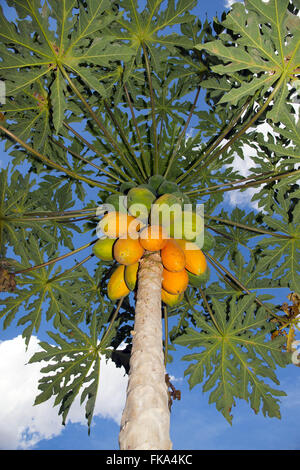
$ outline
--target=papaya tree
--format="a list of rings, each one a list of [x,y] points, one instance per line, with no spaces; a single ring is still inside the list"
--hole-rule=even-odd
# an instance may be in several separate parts
[[[179,397],[171,386],[167,372],[173,349],[182,347],[194,350],[182,358],[190,364],[185,373],[191,387],[201,386],[218,411],[231,423],[233,410],[239,400],[245,400],[255,412],[280,419],[280,397],[285,395],[276,376],[276,368],[295,365],[295,339],[299,320],[300,178],[299,160],[300,139],[298,113],[300,62],[300,0],[248,0],[236,3],[220,17],[201,22],[197,15],[195,0],[51,0],[6,0],[0,10],[0,78],[5,87],[5,99],[1,104],[0,131],[11,164],[0,172],[0,264],[1,316],[4,329],[15,322],[22,327],[26,346],[43,321],[49,322],[49,342],[43,341],[30,362],[44,361],[35,404],[54,398],[64,424],[75,398],[79,395],[90,429],[97,394],[101,389],[101,364],[108,358],[124,368],[129,377],[126,402],[119,437],[120,449],[170,449],[172,445],[169,435],[170,402]],[[151,211],[161,198],[168,204],[172,198],[195,214],[198,206],[203,205],[202,244],[186,251],[187,236],[177,241],[170,231],[164,236],[157,225],[158,237],[142,237],[151,224]],[[121,241],[120,231],[111,236],[108,221],[114,213],[119,231],[124,229],[123,219],[138,222],[131,250]],[[245,195],[249,188],[253,189],[248,201],[257,207],[247,211],[228,205],[227,193]],[[289,289],[292,307],[274,305],[272,289]],[[235,163],[235,157],[245,158],[245,148],[251,149],[251,167],[246,178]],[[132,203],[140,202],[150,212],[120,215]],[[8,7],[16,15],[14,20],[7,18]],[[100,224],[106,233],[99,238]]]

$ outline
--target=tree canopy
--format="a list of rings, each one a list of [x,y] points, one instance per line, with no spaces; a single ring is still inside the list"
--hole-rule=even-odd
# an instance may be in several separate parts
[[[42,319],[49,322],[49,342],[40,342],[42,351],[34,355],[30,362],[45,361],[36,404],[54,396],[64,423],[75,397],[79,394],[90,427],[97,393],[101,385],[101,362],[110,357],[118,366],[127,364],[117,349],[124,343],[130,352],[132,322],[134,318],[134,294],[113,303],[107,296],[107,283],[115,263],[96,260],[91,248],[97,240],[98,209],[112,194],[124,196],[130,187],[149,184],[151,176],[160,175],[179,186],[182,197],[193,205],[204,203],[205,230],[214,237],[215,243],[205,252],[211,271],[211,279],[199,286],[190,285],[180,306],[161,309],[164,320],[170,317],[174,323],[164,341],[166,362],[171,360],[172,349],[181,346],[193,349],[182,358],[189,363],[186,372],[191,388],[201,384],[209,399],[230,423],[238,399],[245,400],[256,413],[280,418],[280,397],[284,395],[276,375],[276,368],[290,365],[299,314],[300,209],[299,202],[300,123],[296,104],[299,99],[300,51],[300,0],[248,0],[234,4],[227,14],[202,23],[194,13],[195,0],[148,0],[142,11],[137,0],[6,0],[7,6],[15,9],[16,21],[9,21],[3,7],[0,13],[0,78],[6,85],[6,102],[0,108],[0,132],[11,160],[9,167],[0,171],[0,263],[1,317],[4,329],[15,323],[23,326],[23,336],[27,346],[33,333],[38,334]],[[225,197],[228,191],[243,191],[256,187],[252,200],[260,210],[227,207]],[[272,288],[289,288],[293,309],[272,303],[272,293],[260,294]],[[251,149],[253,165],[245,178],[234,164],[236,154],[244,160],[246,143]],[[199,108],[200,95],[206,106]],[[268,125],[265,136],[260,130]]]

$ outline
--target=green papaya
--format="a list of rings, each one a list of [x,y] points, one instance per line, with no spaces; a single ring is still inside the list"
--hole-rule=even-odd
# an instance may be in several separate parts
[[[149,178],[148,184],[152,187],[155,192],[157,191],[159,187],[165,180],[163,176],[158,174],[159,175],[154,175]]]
[[[138,218],[142,220],[148,220],[149,215],[151,210],[152,203],[154,202],[156,198],[154,194],[150,190],[146,188],[137,187],[130,189],[127,195],[127,205],[129,213],[133,216]]]
[[[152,206],[151,213],[151,224],[156,225],[161,225],[166,228],[168,232],[170,231],[172,226],[174,222],[175,217],[181,214],[182,210],[182,204],[180,199],[172,194],[164,194],[158,198]]]
[[[120,212],[122,209],[121,210],[122,204],[122,199],[119,198],[122,198],[121,194],[113,194],[109,196],[108,196],[105,201],[105,205],[108,204],[111,206],[113,206],[115,210],[116,211]]]
[[[120,191],[125,194],[132,188],[136,187],[137,185],[134,183],[128,182],[126,182],[121,184]]]
[[[181,198],[182,204],[191,204],[191,202],[188,196],[181,192],[177,191],[178,192],[173,192],[172,194],[179,198],[180,200]]]
[[[137,262],[130,265],[125,266],[124,276],[125,282],[127,286],[131,291],[135,289],[136,284],[137,280],[137,275],[139,267],[139,262]]]
[[[156,192],[150,184],[142,184],[137,187],[139,188],[143,188],[147,189],[152,192],[154,196],[156,196]]]
[[[176,183],[166,180],[162,182],[157,191],[157,194],[160,196],[166,194],[174,193],[179,191],[179,188],[177,184]]]
[[[205,272],[199,275],[196,275],[190,272],[188,272],[189,282],[190,285],[194,287],[204,287],[207,282],[209,281],[210,277],[210,270],[208,266],[207,267],[205,271]]]
[[[113,254],[113,246],[116,240],[116,239],[112,238],[102,237],[97,241],[93,247],[93,252],[97,257],[103,261],[111,261],[114,259]]]
[[[196,240],[196,243],[199,248],[204,251],[208,251],[212,250],[215,246],[216,243],[215,240],[214,236],[206,229],[204,229],[203,238],[198,240]]]
[[[196,241],[197,237],[203,232],[204,228],[204,222],[202,217],[196,212],[188,210],[184,210],[181,214],[178,214],[174,219],[171,232],[170,231],[170,236],[174,238],[181,238],[190,241]]]

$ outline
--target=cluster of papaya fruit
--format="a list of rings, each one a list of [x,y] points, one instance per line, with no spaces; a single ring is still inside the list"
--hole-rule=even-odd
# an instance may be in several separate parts
[[[163,266],[162,291],[162,300],[166,305],[174,306],[181,302],[184,292],[189,284],[199,287],[206,283],[209,277],[209,270],[203,251],[211,249],[214,244],[214,239],[203,227],[202,221],[196,212],[190,209],[190,217],[184,217],[186,204],[191,203],[179,189],[175,183],[166,180],[160,175],[155,175],[150,178],[148,185],[135,186],[128,183],[121,187],[122,194],[109,196],[105,202],[106,211],[98,226],[102,235],[94,246],[93,251],[96,256],[102,260],[108,262],[115,260],[119,264],[108,281],[107,290],[108,295],[111,300],[116,300],[129,294],[136,287],[139,262],[145,252],[160,252]],[[201,250],[197,243],[199,233],[202,233]]]

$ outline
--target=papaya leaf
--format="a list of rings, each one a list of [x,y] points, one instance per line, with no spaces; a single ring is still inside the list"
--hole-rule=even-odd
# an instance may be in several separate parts
[[[18,314],[18,325],[23,325],[27,324],[22,334],[25,339],[26,345],[28,345],[32,334],[39,331],[41,324],[44,319],[49,320],[53,318],[56,326],[60,323],[60,312],[73,312],[74,317],[83,311],[88,310],[89,302],[85,296],[86,291],[91,287],[88,282],[83,276],[83,271],[79,270],[67,279],[60,279],[56,280],[56,276],[62,271],[57,267],[53,271],[53,265],[46,266],[31,270],[26,271],[22,273],[23,270],[32,267],[30,260],[33,260],[33,266],[45,264],[45,248],[41,247],[38,240],[31,234],[27,236],[27,243],[22,245],[18,250],[18,254],[21,258],[21,263],[15,262],[14,266],[14,270],[20,272],[15,278],[18,286],[10,296],[0,301],[1,309],[0,317],[4,319],[4,327],[5,329]],[[76,281],[77,287],[75,292],[72,287]],[[25,315],[21,316],[25,310]]]
[[[260,240],[257,246],[262,250],[257,265],[257,270],[261,272],[267,272],[272,268],[272,276],[273,280],[280,279],[280,284],[287,287],[297,292],[300,284],[300,233],[299,229],[300,213],[300,208],[299,199],[295,201],[292,194],[288,195],[285,188],[280,188],[275,199],[273,201],[272,210],[276,217],[272,217],[268,214],[263,215],[263,221],[270,227],[275,230],[286,234],[286,238],[281,238],[270,236]]]
[[[42,2],[40,0],[15,2],[7,0],[8,5],[15,7],[20,19],[15,22],[9,22],[6,18],[1,7],[0,24],[0,54],[2,59],[0,67],[0,78],[5,79],[7,96],[9,104],[17,98],[19,93],[33,94],[34,88],[39,87],[43,90],[42,96],[50,97],[50,107],[56,134],[60,130],[66,107],[66,81],[60,72],[61,68],[66,68],[76,74],[75,81],[83,80],[87,87],[106,97],[106,88],[101,81],[109,78],[114,82],[117,76],[111,71],[117,69],[121,60],[125,62],[131,58],[133,52],[127,45],[116,42],[112,45],[112,38],[100,34],[108,24],[116,19],[109,0],[89,0],[87,9],[81,2],[73,0]],[[26,118],[30,118],[26,127],[23,131],[23,136],[28,135],[36,120],[40,120],[41,113],[47,109],[44,102],[35,107],[31,106],[31,112],[26,108]],[[47,113],[45,123],[50,119]],[[12,112],[8,106],[8,112]]]
[[[80,401],[80,405],[86,401],[85,408],[85,415],[88,423],[89,431],[94,411],[99,383],[101,357],[97,345],[96,317],[94,314],[89,330],[89,334],[82,330],[72,321],[65,315],[61,315],[61,322],[65,328],[65,335],[68,339],[64,339],[61,334],[49,331],[48,334],[52,340],[50,344],[44,341],[38,344],[42,350],[36,353],[30,358],[29,363],[43,362],[47,364],[41,368],[42,377],[39,381],[39,387],[40,393],[35,400],[35,405],[39,404],[55,396],[54,406],[60,405],[59,414],[62,415],[62,423],[65,424],[70,408],[78,394],[81,392]],[[55,347],[52,342],[58,344]]]
[[[281,114],[287,109],[286,104],[288,93],[288,85],[298,69],[300,49],[300,43],[296,31],[300,29],[300,18],[288,11],[289,0],[271,0],[267,3],[257,0],[245,0],[244,3],[235,3],[226,18],[222,23],[223,26],[237,35],[235,42],[228,41],[228,34],[220,34],[219,39],[196,46],[199,50],[205,50],[221,59],[222,64],[212,66],[212,71],[218,74],[232,76],[237,72],[250,71],[254,77],[250,83],[242,83],[222,96],[219,103],[231,102],[236,105],[244,95],[254,95],[258,90],[265,91],[280,79],[280,87],[274,98],[274,103],[267,116],[275,122],[280,121]]]
[[[251,228],[258,229],[256,217],[254,212],[246,212],[237,207],[232,210],[230,216],[223,208],[220,212],[216,221],[213,219],[207,218],[207,223],[212,229],[212,234],[214,235],[216,242],[214,249],[214,254],[221,262],[227,255],[231,258],[243,247],[248,247],[248,251],[252,252],[250,247],[249,249],[249,241],[254,237],[258,235],[255,231],[251,231]],[[222,224],[222,218],[224,222]]]
[[[300,163],[300,122],[297,118],[296,115],[290,112],[282,112],[280,120],[281,122],[281,126],[274,126],[274,131],[279,134],[274,144],[272,140],[270,135],[266,142],[264,142],[265,146],[277,155],[281,156],[281,165],[284,167],[288,166],[293,166]],[[261,137],[258,143],[263,144]]]
[[[283,391],[273,388],[269,382],[280,385],[275,373],[276,367],[284,367],[290,362],[288,355],[282,352],[282,346],[284,339],[276,337],[276,341],[271,341],[269,337],[272,327],[266,320],[266,315],[264,309],[256,307],[254,303],[255,294],[245,295],[238,299],[235,295],[225,303],[213,298],[210,307],[210,318],[195,310],[193,315],[197,328],[187,328],[184,334],[175,339],[175,343],[192,349],[199,348],[200,352],[185,355],[182,359],[192,363],[184,373],[189,376],[189,383],[192,388],[203,381],[203,392],[210,392],[209,403],[215,403],[217,408],[231,424],[232,421],[232,409],[237,403],[237,399],[244,399],[257,414],[260,410],[266,416],[280,418],[279,397],[286,395]]]
[[[62,125],[64,119],[65,107],[66,109],[65,91],[66,87],[64,79],[59,69],[56,71],[56,75],[50,89],[51,93],[51,99],[53,107],[53,123],[57,134],[58,133]]]

